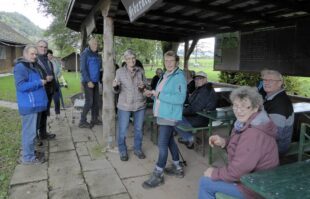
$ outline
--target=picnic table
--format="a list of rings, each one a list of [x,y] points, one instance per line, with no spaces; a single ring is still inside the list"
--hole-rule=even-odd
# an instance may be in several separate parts
[[[218,121],[222,123],[223,124],[227,124],[228,129],[229,133],[231,131],[231,127],[233,123],[234,120],[236,119],[231,107],[226,107],[222,108],[218,108],[214,111],[207,111],[197,112],[197,114],[208,118],[209,119],[209,123],[208,136],[209,138],[212,134],[212,124],[214,121]],[[209,164],[212,164],[212,147],[209,146],[208,154],[208,158]]]
[[[242,176],[241,181],[244,185],[262,196],[267,199],[277,199],[310,198],[310,161],[298,162],[277,167],[273,169],[269,170],[256,172]]]

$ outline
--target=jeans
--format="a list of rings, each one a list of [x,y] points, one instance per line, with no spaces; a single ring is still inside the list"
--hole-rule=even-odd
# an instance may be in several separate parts
[[[159,128],[158,146],[159,150],[159,155],[157,163],[156,163],[158,167],[163,168],[165,168],[168,156],[168,148],[169,148],[173,161],[179,161],[179,150],[177,145],[174,140],[174,136],[173,134],[174,130],[174,126],[160,125]]]
[[[127,154],[127,150],[126,141],[127,134],[129,123],[131,112],[132,111],[126,111],[118,109],[118,125],[119,129],[118,136],[118,145],[120,154],[123,155]],[[144,119],[145,109],[140,109],[142,110],[133,111],[134,127],[134,150],[137,151],[141,151],[142,146],[143,132],[142,133]]]
[[[193,141],[194,139],[193,135],[191,131],[184,131],[176,127],[175,126],[175,130],[183,140],[189,141]],[[184,116],[182,119],[182,120],[177,122],[177,125],[181,125],[192,128],[192,126],[189,122]]]
[[[243,199],[244,197],[240,191],[235,183],[226,182],[221,180],[212,180],[211,178],[203,176],[203,177],[200,178],[199,185],[199,192],[198,199],[214,199],[216,198],[215,195],[218,191],[227,195],[234,196],[232,197]]]
[[[83,86],[85,95],[85,104],[83,108],[83,110],[81,114],[81,118],[80,123],[85,123],[87,120],[87,115],[89,111],[90,109],[91,111],[91,121],[95,121],[98,119],[99,113],[99,88],[98,83],[94,83],[94,88],[89,88],[87,84],[87,82],[82,82]]]
[[[23,115],[22,118],[22,139],[23,161],[30,161],[35,159],[35,155],[34,150],[35,152],[35,146],[34,141],[36,136],[37,120],[37,113],[33,113],[31,114]]]

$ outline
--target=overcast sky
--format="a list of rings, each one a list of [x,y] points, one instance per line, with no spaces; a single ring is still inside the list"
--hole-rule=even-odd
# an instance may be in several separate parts
[[[53,19],[52,17],[48,17],[38,11],[38,2],[35,0],[0,0],[0,11],[11,12],[17,12],[24,15],[25,16],[29,19],[36,25],[43,29],[46,29],[51,23]]]

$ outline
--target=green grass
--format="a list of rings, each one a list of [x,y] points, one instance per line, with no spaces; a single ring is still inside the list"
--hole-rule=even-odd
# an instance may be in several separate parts
[[[19,156],[19,152],[21,136],[20,134],[21,128],[21,124],[18,113],[16,110],[7,109],[7,108],[0,107],[0,137],[0,199],[4,199],[8,197],[8,192],[10,180],[12,176],[14,169],[16,165],[16,162]]]

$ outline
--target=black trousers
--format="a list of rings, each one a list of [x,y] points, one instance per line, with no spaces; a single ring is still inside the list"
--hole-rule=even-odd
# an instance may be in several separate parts
[[[50,108],[53,95],[53,93],[47,93],[48,101],[47,109],[45,111],[38,113],[37,121],[37,125],[39,132],[39,138],[45,138],[47,135],[47,118],[50,114]]]
[[[85,102],[82,113],[81,114],[81,118],[80,123],[83,123],[87,121],[87,115],[90,110],[91,110],[91,121],[95,121],[98,119],[99,113],[99,87],[98,83],[94,83],[94,88],[90,88],[88,87],[86,82],[82,82],[84,90],[85,96]]]

